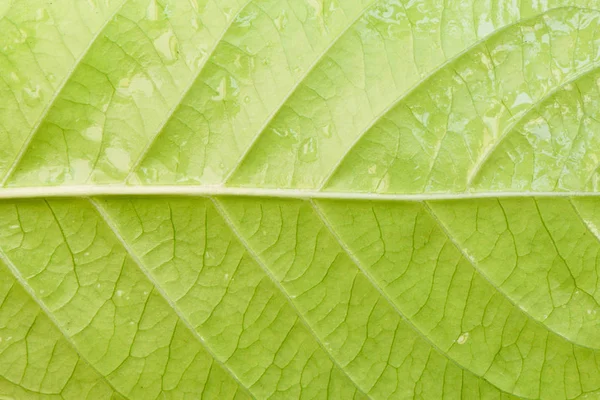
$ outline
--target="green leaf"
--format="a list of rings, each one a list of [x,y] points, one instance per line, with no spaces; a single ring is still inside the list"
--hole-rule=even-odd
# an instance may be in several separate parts
[[[600,0],[495,1],[479,0],[3,0],[0,9],[0,399],[518,399],[600,399]]]

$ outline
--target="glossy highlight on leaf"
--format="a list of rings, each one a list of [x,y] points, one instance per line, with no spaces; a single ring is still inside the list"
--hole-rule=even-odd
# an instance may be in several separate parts
[[[0,9],[0,399],[124,399],[600,399],[600,0],[462,0],[3,0]]]

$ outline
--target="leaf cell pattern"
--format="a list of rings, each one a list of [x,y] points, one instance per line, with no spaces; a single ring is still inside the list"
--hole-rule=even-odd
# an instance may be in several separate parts
[[[600,5],[596,0],[501,1],[309,0],[8,0],[0,4],[0,169],[2,192],[30,188],[35,198],[6,198],[0,201],[0,397],[23,399],[459,399],[600,399],[600,199],[596,196],[599,183]],[[75,196],[72,187],[93,189],[165,187],[160,196]],[[183,186],[231,190],[231,195],[179,196],[168,189]],[[45,187],[64,187],[62,198],[44,196]],[[370,201],[352,196],[368,192]],[[270,195],[278,191],[290,194],[285,198]],[[234,195],[241,188],[253,196]]]

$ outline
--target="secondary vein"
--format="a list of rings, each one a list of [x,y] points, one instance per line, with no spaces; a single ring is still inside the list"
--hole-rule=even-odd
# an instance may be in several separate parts
[[[99,215],[111,230],[117,239],[140,270],[178,317],[181,322],[185,325],[192,335],[204,348],[207,352],[220,367],[229,374],[239,387],[243,389],[248,396],[255,400],[254,396],[250,391],[239,379],[236,375],[225,363],[221,361],[206,342],[199,334],[172,299],[168,295],[144,266],[141,260],[129,245],[120,233],[117,227],[108,214],[100,204],[93,199],[88,199],[91,204],[96,210]]]

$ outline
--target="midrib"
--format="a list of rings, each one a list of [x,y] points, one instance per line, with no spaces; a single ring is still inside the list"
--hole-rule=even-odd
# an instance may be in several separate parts
[[[58,197],[128,196],[199,196],[203,197],[222,196],[259,197],[304,199],[356,200],[373,201],[425,201],[448,200],[462,200],[492,198],[510,198],[541,197],[545,198],[600,197],[600,192],[584,191],[560,192],[542,191],[538,192],[530,191],[497,192],[491,191],[446,193],[387,193],[339,192],[297,189],[245,188],[221,186],[196,186],[140,185],[136,186],[119,184],[120,185],[93,185],[59,186],[12,187],[0,189],[0,199],[16,199]]]

